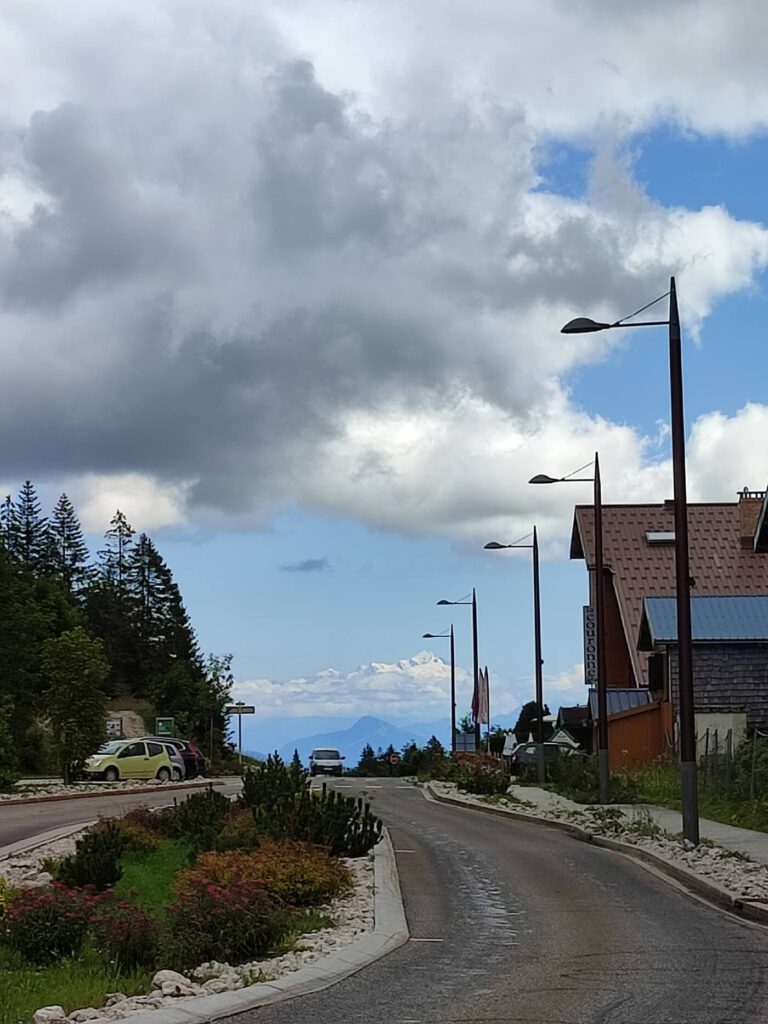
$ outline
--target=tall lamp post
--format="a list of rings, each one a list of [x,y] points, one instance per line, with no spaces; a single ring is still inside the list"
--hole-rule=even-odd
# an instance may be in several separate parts
[[[699,822],[697,780],[695,714],[693,679],[688,530],[681,339],[675,280],[671,276],[669,291],[628,316],[611,324],[580,318],[572,320],[562,328],[562,333],[571,334],[592,332],[622,327],[655,326],[668,326],[670,379],[672,452],[674,491],[677,632],[678,640],[681,785],[684,837],[696,845],[699,841]],[[630,319],[669,296],[669,315],[667,320],[626,323]]]
[[[484,545],[485,550],[499,550],[519,548],[532,549],[533,573],[534,635],[535,657],[535,683],[537,714],[537,773],[539,783],[546,782],[544,742],[544,713],[541,638],[540,589],[539,554],[537,530],[534,525],[531,544],[525,544],[520,541],[510,544],[505,544],[493,541]]]
[[[533,484],[542,484],[588,482],[593,482],[594,519],[595,527],[595,607],[597,623],[597,681],[598,725],[598,774],[600,803],[605,804],[610,800],[610,773],[608,739],[607,704],[607,682],[605,648],[605,601],[601,482],[598,452],[594,459],[594,477],[577,477],[571,474],[564,477],[556,478],[543,474],[536,475],[528,483]],[[573,472],[581,472],[581,468]]]
[[[478,640],[477,615],[477,606],[476,591],[474,587],[472,591],[471,599],[462,599],[458,601],[441,600],[437,602],[437,606],[471,605],[472,611],[473,655],[474,694],[478,694],[479,677]],[[475,722],[475,738],[476,748],[479,753],[480,750],[480,727],[478,722]]]
[[[429,633],[423,634],[423,639],[450,638],[450,643],[451,688],[451,751],[454,756],[456,752],[456,707],[455,684],[455,655],[454,632],[453,624],[451,624],[449,633],[444,632],[437,634]]]

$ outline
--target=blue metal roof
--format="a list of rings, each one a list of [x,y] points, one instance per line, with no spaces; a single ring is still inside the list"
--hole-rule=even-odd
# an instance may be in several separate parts
[[[693,641],[768,641],[768,595],[743,595],[739,596],[694,596],[691,600],[692,636]],[[655,644],[674,643],[677,639],[676,599],[672,597],[645,597],[640,633],[641,649],[651,649]]]
[[[606,687],[606,695],[607,711],[609,716],[618,713],[651,703],[651,695],[647,689],[629,688],[620,688]],[[598,718],[597,691],[593,688],[589,689],[589,702],[590,716],[595,722]]]

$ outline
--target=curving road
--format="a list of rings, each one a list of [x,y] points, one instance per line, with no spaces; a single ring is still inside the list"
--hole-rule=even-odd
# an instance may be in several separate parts
[[[424,800],[422,792],[395,779],[361,783],[391,831],[412,940],[396,951],[328,990],[227,1019],[233,1024],[455,1024],[515,1022],[519,1024],[726,1024],[768,1022],[768,930],[738,921],[690,897],[623,856],[581,843],[558,831]]]
[[[200,786],[165,791],[160,787],[150,790],[145,794],[122,795],[118,790],[107,792],[103,795],[55,801],[30,801],[5,807],[0,801],[0,848],[35,836],[51,829],[88,822],[103,816],[115,816],[122,815],[139,806],[159,807],[172,803],[174,798],[182,799],[190,793],[200,791]],[[240,777],[213,781],[218,791],[230,796],[241,788]]]

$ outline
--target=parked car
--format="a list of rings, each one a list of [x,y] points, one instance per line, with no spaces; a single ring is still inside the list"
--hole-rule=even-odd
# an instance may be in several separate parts
[[[341,776],[343,769],[342,762],[345,758],[337,749],[327,748],[316,748],[310,755],[310,772],[311,776],[321,774]]]
[[[183,760],[184,772],[183,778],[193,778],[205,775],[205,758],[202,752],[196,745],[189,741],[173,737],[166,737],[150,736],[143,739],[173,745],[179,752]]]
[[[85,764],[84,773],[87,777],[103,779],[108,781],[157,779],[161,781],[169,781],[173,776],[173,766],[165,746],[160,742],[144,740],[127,739],[112,741],[104,744]]]
[[[509,757],[510,771],[513,775],[526,766],[536,766],[538,762],[538,743],[519,743]],[[543,743],[545,763],[549,763],[556,758],[566,756],[585,756],[582,752],[566,743],[550,742]]]
[[[172,776],[174,781],[179,782],[185,779],[186,771],[184,760],[180,749],[170,742],[166,742],[162,744],[167,752],[172,765]]]

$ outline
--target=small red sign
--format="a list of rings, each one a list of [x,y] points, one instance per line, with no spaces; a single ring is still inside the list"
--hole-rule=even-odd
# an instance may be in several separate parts
[[[400,761],[400,756],[396,753],[392,753],[389,757],[390,764],[397,765]]]

